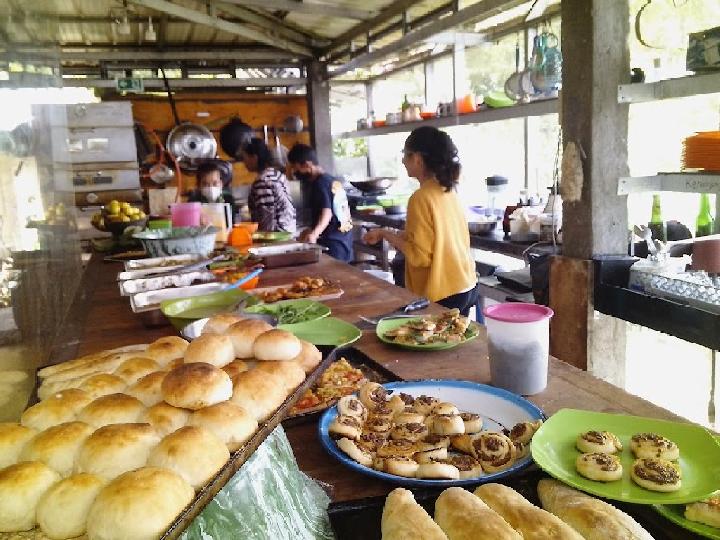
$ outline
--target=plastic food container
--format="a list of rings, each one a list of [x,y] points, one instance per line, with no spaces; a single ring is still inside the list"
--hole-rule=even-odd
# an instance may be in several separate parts
[[[486,307],[484,313],[487,327],[489,358],[492,384],[521,395],[532,395],[543,391],[547,384],[549,347],[549,322],[554,313],[550,308],[536,304],[524,303],[505,303]]]
[[[197,202],[192,202],[188,203],[176,203],[170,205],[172,226],[175,227],[196,227],[200,225],[201,207],[201,203]]]
[[[179,228],[148,230],[135,234],[133,238],[140,240],[149,257],[158,257],[183,254],[196,254],[207,255],[214,249],[215,239],[218,229],[214,227],[201,228],[197,227],[183,227]]]

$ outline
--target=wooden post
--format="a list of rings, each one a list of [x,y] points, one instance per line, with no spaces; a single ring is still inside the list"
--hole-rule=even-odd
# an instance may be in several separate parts
[[[584,182],[580,201],[563,203],[563,256],[553,261],[551,272],[551,305],[556,312],[552,327],[553,354],[578,367],[598,371],[613,382],[621,383],[624,375],[625,338],[623,325],[613,318],[595,316],[593,306],[593,285],[592,266],[589,261],[594,255],[627,254],[627,202],[625,197],[617,195],[617,178],[627,175],[627,135],[628,105],[617,104],[617,85],[629,82],[629,0],[562,0],[563,87],[561,105],[561,121],[565,145],[572,141],[584,152],[583,166]]]
[[[307,93],[310,127],[311,144],[315,148],[321,166],[331,173],[334,169],[332,146],[330,111],[330,100],[329,96],[330,86],[327,76],[327,64],[312,60],[307,66]]]

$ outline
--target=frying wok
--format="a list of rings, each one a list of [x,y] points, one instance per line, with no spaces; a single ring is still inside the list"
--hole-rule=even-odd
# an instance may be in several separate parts
[[[397,178],[395,177],[374,177],[359,181],[350,181],[351,185],[363,192],[370,192],[383,191],[390,187]]]

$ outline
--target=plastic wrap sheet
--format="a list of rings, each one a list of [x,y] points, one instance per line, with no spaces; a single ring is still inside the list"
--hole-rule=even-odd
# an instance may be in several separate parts
[[[334,540],[327,513],[330,499],[319,485],[299,470],[291,447],[282,427],[278,426],[181,536],[182,540],[225,540],[232,538],[247,540]]]

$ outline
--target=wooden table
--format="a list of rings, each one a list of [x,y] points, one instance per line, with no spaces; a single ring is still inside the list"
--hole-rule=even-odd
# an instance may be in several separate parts
[[[173,327],[145,328],[130,309],[128,298],[121,297],[115,279],[122,266],[117,263],[104,263],[96,255],[89,265],[83,283],[81,296],[70,315],[75,331],[65,334],[57,349],[60,356],[69,356],[136,343],[147,343],[159,337],[175,333]],[[387,312],[416,298],[411,292],[394,286],[347,265],[324,256],[318,264],[267,271],[261,278],[262,286],[286,284],[303,275],[319,276],[339,282],[344,292],[343,297],[325,302],[332,308],[334,316],[353,323],[359,323],[358,315],[371,316]],[[454,349],[424,354],[395,348],[382,343],[374,336],[374,329],[365,326],[363,336],[354,346],[403,379],[443,378],[467,380],[488,383],[490,379],[485,332],[477,339]],[[529,398],[549,415],[565,407],[629,414],[672,420],[684,420],[666,410],[551,357],[548,386],[545,391]],[[316,423],[286,428],[301,469],[317,480],[329,485],[333,502],[387,494],[394,485],[359,474],[346,468],[328,456],[321,447],[316,434]],[[686,530],[678,538],[692,538]],[[442,309],[434,305],[430,311]]]

